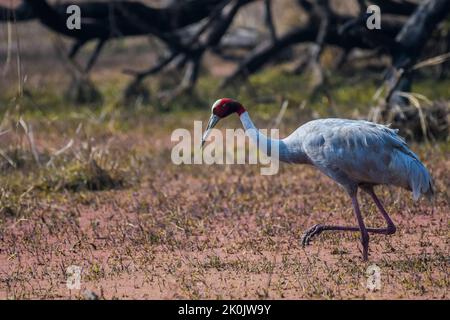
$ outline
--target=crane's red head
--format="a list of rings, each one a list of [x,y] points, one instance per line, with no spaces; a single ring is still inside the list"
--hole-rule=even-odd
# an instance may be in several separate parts
[[[236,112],[239,116],[246,111],[244,107],[237,101],[229,98],[223,98],[218,100],[213,104],[212,109],[212,114],[217,116],[220,118],[224,118]]]
[[[212,109],[212,114],[210,118],[205,132],[202,139],[202,147],[211,131],[218,122],[219,120],[224,118],[236,112],[239,116],[246,111],[244,107],[237,101],[232,99],[227,98],[223,98],[218,100],[213,104]]]

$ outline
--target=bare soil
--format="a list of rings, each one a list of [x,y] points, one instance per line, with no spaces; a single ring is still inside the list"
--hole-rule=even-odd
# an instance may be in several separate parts
[[[398,227],[398,232],[391,236],[371,235],[370,262],[362,262],[358,234],[331,233],[319,235],[305,250],[299,244],[302,231],[317,223],[356,225],[349,199],[333,182],[311,167],[282,165],[279,175],[261,176],[256,166],[175,166],[169,161],[171,144],[167,137],[157,138],[150,145],[142,135],[141,139],[117,139],[117,146],[126,150],[145,150],[144,175],[139,185],[131,188],[99,192],[63,193],[53,199],[51,195],[30,216],[19,218],[3,217],[0,245],[0,298],[83,298],[91,291],[103,298],[171,299],[175,298],[290,299],[329,299],[420,298],[449,299],[449,213],[448,190],[450,162],[448,153],[432,147],[417,147],[422,157],[427,153],[425,160],[437,181],[437,197],[434,203],[423,201],[413,203],[410,192],[383,186],[378,192]],[[367,289],[367,268],[374,263],[381,268],[381,289],[373,292]],[[382,220],[367,196],[361,195],[367,225],[382,226]],[[68,290],[66,269],[71,265],[82,267],[81,290]]]

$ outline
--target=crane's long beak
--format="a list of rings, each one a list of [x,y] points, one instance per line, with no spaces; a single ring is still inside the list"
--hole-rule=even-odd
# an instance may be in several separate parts
[[[201,145],[202,149],[206,141],[206,140],[210,133],[212,129],[217,124],[220,119],[221,118],[213,114],[210,118],[206,129],[203,135]]]

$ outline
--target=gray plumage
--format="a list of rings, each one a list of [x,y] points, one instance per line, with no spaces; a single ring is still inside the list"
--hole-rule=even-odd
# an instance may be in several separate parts
[[[386,126],[366,121],[341,119],[321,119],[311,121],[301,126],[289,136],[281,141],[280,148],[280,155],[283,160],[294,163],[308,163],[313,165],[325,174],[343,186],[349,191],[359,185],[378,185],[382,184],[399,186],[412,191],[415,201],[422,194],[430,197],[434,194],[432,179],[428,171],[418,158],[408,147],[404,139],[397,134],[398,130],[394,130]]]
[[[397,228],[374,191],[374,185],[392,185],[401,187],[412,191],[415,201],[422,195],[430,197],[434,194],[432,179],[428,171],[415,154],[408,147],[404,139],[398,135],[398,130],[394,130],[386,126],[366,121],[341,119],[323,119],[311,121],[301,126],[285,139],[270,139],[261,133],[254,125],[244,107],[237,101],[227,98],[223,98],[215,102],[212,108],[212,114],[202,140],[203,145],[211,129],[216,125],[218,121],[234,113],[239,115],[248,136],[268,154],[274,155],[275,150],[280,161],[292,163],[313,165],[326,175],[344,187],[351,199],[358,226],[348,226],[317,224],[308,229],[304,234],[301,241],[303,246],[308,245],[312,238],[326,231],[333,231],[360,232],[361,238],[363,260],[368,260],[369,250],[369,233],[376,234],[393,235]],[[386,227],[382,228],[366,227],[360,208],[357,196],[359,188],[370,195],[386,223]]]

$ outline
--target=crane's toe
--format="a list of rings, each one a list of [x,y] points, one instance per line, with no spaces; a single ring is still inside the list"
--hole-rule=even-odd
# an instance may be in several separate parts
[[[313,237],[320,234],[324,229],[323,230],[323,225],[319,224],[316,224],[307,230],[303,235],[301,241],[302,246],[304,247],[308,245]]]

